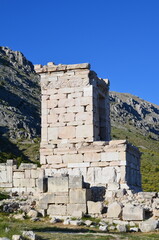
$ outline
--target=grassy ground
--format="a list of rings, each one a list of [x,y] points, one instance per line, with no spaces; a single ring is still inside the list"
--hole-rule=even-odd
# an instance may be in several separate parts
[[[159,233],[151,233],[147,234],[139,233],[126,233],[122,234],[115,232],[114,234],[113,232],[107,233],[100,232],[96,229],[92,229],[87,227],[81,226],[65,226],[61,223],[53,224],[49,223],[48,219],[43,219],[42,221],[36,222],[32,222],[29,220],[16,220],[12,218],[5,214],[0,213],[0,237],[7,237],[11,239],[12,235],[16,234],[20,234],[24,230],[31,230],[35,232],[41,239],[46,240],[81,240],[85,239],[92,240],[155,240],[159,239]]]

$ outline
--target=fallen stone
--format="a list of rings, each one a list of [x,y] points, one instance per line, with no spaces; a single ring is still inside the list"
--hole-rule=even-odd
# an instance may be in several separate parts
[[[31,209],[27,214],[28,217],[35,218],[38,216],[38,212],[35,210]]]
[[[1,238],[0,236],[0,240],[11,240],[9,238],[3,237]]]
[[[119,232],[126,232],[127,230],[126,231],[126,226],[124,225],[117,225],[117,227],[116,227]]]
[[[143,232],[151,232],[156,230],[154,229],[156,229],[158,225],[158,221],[156,220],[151,219],[144,221],[141,223],[140,223],[139,227],[142,233]]]
[[[52,224],[57,223],[62,221],[58,218],[53,217],[50,221],[50,223],[54,223]]]
[[[83,224],[83,221],[79,220],[70,220],[70,225],[72,225],[79,226]]]
[[[103,231],[107,231],[108,229],[108,225],[103,225],[105,226],[99,226],[99,230]]]
[[[107,217],[110,218],[114,218],[112,219],[116,218],[120,218],[121,217],[122,209],[121,204],[120,204],[116,202],[111,203],[113,204],[108,205]]]
[[[139,230],[139,228],[137,227],[131,227],[130,230],[130,232],[138,232]]]
[[[134,220],[138,221],[143,220],[144,220],[145,216],[145,213],[143,208],[139,206],[135,206],[131,204],[127,204],[123,209],[123,215],[122,213],[123,217],[122,215],[123,220],[133,221]]]
[[[93,222],[91,220],[87,220],[83,223],[85,223],[85,225],[89,227]]]
[[[63,225],[69,225],[70,223],[70,219],[66,219],[65,221],[64,219]]]
[[[28,238],[30,240],[36,240],[36,236],[34,232],[32,231],[23,231],[22,234],[22,236]]]
[[[22,239],[21,235],[13,235],[12,238],[12,240],[22,240]]]

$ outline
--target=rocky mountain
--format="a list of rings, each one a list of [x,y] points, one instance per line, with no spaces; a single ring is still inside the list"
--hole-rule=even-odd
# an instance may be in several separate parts
[[[40,136],[40,91],[39,78],[37,74],[35,73],[33,64],[26,59],[22,53],[17,51],[13,51],[6,47],[0,47],[0,143],[0,161],[4,161],[5,158],[9,158],[18,157],[22,160],[27,160],[32,159],[31,153],[27,154],[25,153],[26,147],[26,142],[31,144],[28,149],[32,146],[31,140],[36,139]]]
[[[121,128],[125,128],[129,127],[134,128],[134,131],[136,131],[144,135],[144,136],[148,136],[157,140],[159,139],[159,106],[156,105],[148,102],[133,95],[126,93],[124,93],[110,92],[111,114],[111,118],[112,126],[117,126]]]
[[[17,159],[19,163],[22,161],[35,161],[39,159],[40,126],[40,92],[39,77],[35,72],[32,63],[27,60],[22,53],[10,49],[6,47],[0,47],[0,162],[4,162],[7,159],[12,158]],[[125,139],[137,146],[142,153],[141,165],[143,189],[146,191],[159,191],[159,139],[159,106],[148,102],[130,94],[113,92],[110,92],[110,107],[111,113],[112,139]]]

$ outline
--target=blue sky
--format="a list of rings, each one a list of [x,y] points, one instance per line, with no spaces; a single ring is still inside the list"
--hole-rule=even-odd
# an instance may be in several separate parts
[[[99,77],[109,78],[111,83],[110,89],[114,91],[130,93],[151,102],[159,105],[158,88],[159,90],[159,0],[44,0],[46,1],[38,0],[0,0],[1,11],[0,18],[1,25],[0,30],[0,45],[10,47],[11,49],[21,51],[31,61],[35,64],[45,64],[51,60],[57,64],[61,63],[66,64],[75,63],[90,62],[92,70],[96,71]]]

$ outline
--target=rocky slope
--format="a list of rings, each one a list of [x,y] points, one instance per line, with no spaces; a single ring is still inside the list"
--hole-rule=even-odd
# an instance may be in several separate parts
[[[35,137],[40,134],[40,90],[39,81],[38,77],[34,71],[34,68],[31,62],[26,59],[23,54],[17,51],[13,51],[8,48],[4,47],[0,47],[0,133],[5,135],[12,139],[25,138],[23,139],[31,138]]]
[[[40,90],[39,79],[38,75],[34,71],[34,67],[31,62],[28,61],[21,52],[13,51],[6,47],[0,47],[0,143],[0,161],[5,161],[6,158],[18,157],[22,160],[27,160],[32,159],[31,155],[33,151],[26,154],[24,150],[32,148],[31,140],[36,138],[40,136]],[[27,140],[28,145],[30,141],[30,147],[23,142]]]
[[[110,92],[111,112],[111,118],[112,126],[117,126],[121,128],[125,128],[129,127],[134,128],[134,131],[136,131],[144,135],[144,136],[148,136],[157,140],[159,139],[159,106],[153,104],[141,99],[140,98],[130,94],[124,93]]]

